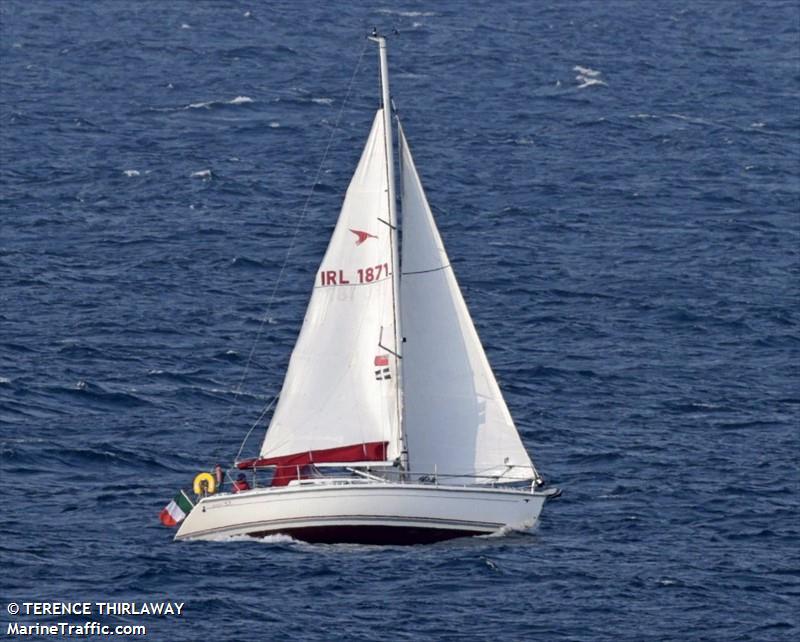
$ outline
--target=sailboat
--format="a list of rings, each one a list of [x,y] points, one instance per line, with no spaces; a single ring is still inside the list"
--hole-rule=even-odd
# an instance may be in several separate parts
[[[379,50],[382,98],[315,281],[308,309],[288,366],[279,399],[257,457],[235,462],[255,482],[242,492],[219,492],[202,497],[187,515],[174,539],[181,540],[284,534],[307,542],[382,544],[414,544],[528,528],[536,524],[546,498],[558,495],[558,489],[546,489],[523,444],[488,361],[450,264],[399,120],[397,124],[401,212],[398,218],[386,38],[372,33]]]

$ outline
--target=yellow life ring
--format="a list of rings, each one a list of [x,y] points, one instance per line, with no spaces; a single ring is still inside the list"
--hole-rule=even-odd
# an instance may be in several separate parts
[[[204,494],[203,486],[205,483],[206,488],[205,492],[208,494],[214,494],[216,490],[216,481],[213,475],[208,472],[201,472],[194,477],[193,488],[194,492],[197,496]]]

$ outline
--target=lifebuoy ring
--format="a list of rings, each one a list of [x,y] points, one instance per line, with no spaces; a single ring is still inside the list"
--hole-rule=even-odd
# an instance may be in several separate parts
[[[199,496],[204,494],[203,486],[206,485],[205,493],[210,494],[214,494],[216,490],[216,481],[213,475],[207,472],[201,472],[194,477],[193,487],[194,493]]]

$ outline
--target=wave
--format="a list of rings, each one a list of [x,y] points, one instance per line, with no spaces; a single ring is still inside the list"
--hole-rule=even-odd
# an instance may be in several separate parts
[[[573,67],[573,71],[579,72],[575,78],[580,84],[577,89],[580,89],[595,85],[607,85],[607,83],[598,77],[602,75],[600,71],[578,65]]]
[[[506,538],[515,535],[530,535],[534,533],[538,526],[538,520],[532,520],[524,523],[518,526],[504,526],[489,534],[477,536],[478,539],[489,539]]]
[[[44,387],[50,394],[69,397],[75,400],[85,402],[91,406],[102,408],[139,407],[154,405],[150,401],[132,392],[108,390],[102,386],[79,379],[72,387],[55,385]]]
[[[231,267],[240,268],[264,268],[265,264],[261,261],[256,260],[245,257],[241,257],[237,256],[232,259],[230,263]]]
[[[89,446],[71,446],[55,440],[36,439],[20,440],[2,440],[2,455],[5,460],[14,462],[14,472],[35,472],[44,468],[48,470],[58,470],[60,465],[77,474],[94,475],[92,466],[110,464],[116,469],[125,467],[138,472],[148,470],[173,470],[170,466],[162,462],[155,456],[138,449],[122,447],[108,443],[101,443]],[[167,463],[174,464],[175,455],[170,455]]]
[[[216,100],[204,101],[193,103],[179,107],[170,107],[152,108],[147,111],[164,112],[171,112],[188,110],[205,109],[209,110],[214,109],[229,108],[233,106],[249,105],[255,103],[255,100],[247,96],[240,95],[228,100]]]
[[[279,544],[301,544],[308,545],[307,543],[297,540],[286,534],[275,534],[257,538],[252,537],[245,535],[222,535],[211,538],[210,541],[219,542],[246,542],[270,545]]]
[[[578,87],[578,89],[581,89],[595,85],[601,85],[605,86],[607,83],[599,79],[587,78],[580,76],[576,76],[576,80],[582,83]]]
[[[601,75],[601,72],[593,69],[577,65],[573,67],[573,70],[584,76],[595,77]]]
[[[154,379],[164,381],[170,381],[181,384],[190,385],[193,383],[193,376],[197,375],[199,371],[195,370],[185,372],[170,370],[158,369],[154,368],[147,371],[147,376]]]
[[[379,9],[378,12],[385,15],[395,15],[403,17],[431,17],[438,15],[434,12],[428,11],[406,11],[386,9]]]
[[[186,109],[210,109],[216,107],[223,107],[229,105],[238,105],[255,103],[255,101],[249,97],[245,96],[239,96],[227,101],[211,101],[192,103],[183,108]]]

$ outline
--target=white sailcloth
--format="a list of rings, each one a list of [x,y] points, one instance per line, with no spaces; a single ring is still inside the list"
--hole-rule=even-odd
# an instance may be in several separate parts
[[[503,479],[532,479],[534,475],[531,461],[523,445],[491,369],[459,288],[423,190],[402,129],[398,128],[401,150],[402,212],[402,239],[401,316],[404,336],[403,357],[404,428],[412,471],[456,475],[502,475]],[[489,480],[476,478],[473,482],[484,483]]]
[[[378,110],[357,168],[349,186],[339,218],[316,278],[313,292],[300,334],[293,352],[278,404],[261,449],[261,457],[268,458],[310,451],[376,442],[389,442],[388,458],[399,455],[399,419],[396,381],[397,373],[392,284],[392,241],[387,194],[387,164],[382,110]]]

